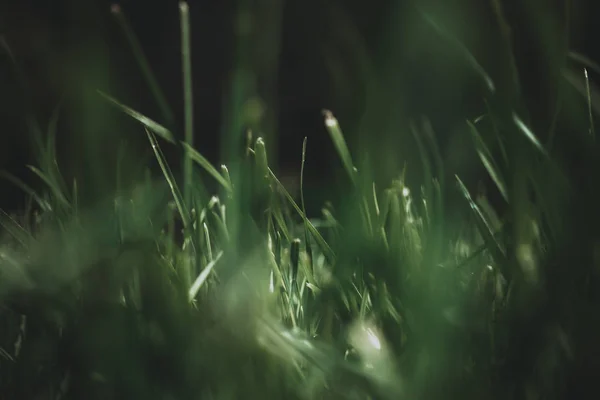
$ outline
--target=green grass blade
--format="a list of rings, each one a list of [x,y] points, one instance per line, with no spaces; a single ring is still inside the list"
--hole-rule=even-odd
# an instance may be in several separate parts
[[[356,184],[357,176],[357,171],[352,160],[350,152],[341,129],[337,120],[330,111],[324,109],[323,113],[325,118],[325,125],[328,131],[345,169],[353,184]]]
[[[548,157],[548,154],[545,148],[535,135],[524,122],[520,119],[516,113],[513,113],[513,120],[517,127],[524,135],[528,140],[528,141],[532,143],[536,149],[540,151],[544,156]]]
[[[568,55],[569,58],[574,61],[577,62],[587,68],[588,68],[598,74],[600,74],[600,65],[595,62],[591,59],[579,53],[571,51]]]
[[[0,177],[7,180],[16,186],[20,189],[37,203],[41,210],[46,211],[50,211],[51,207],[46,200],[43,199],[35,192],[36,191],[20,179],[13,175],[5,171],[0,171]]]
[[[190,158],[206,171],[222,185],[228,192],[232,192],[232,186],[230,180],[219,173],[215,167],[203,156],[201,154],[186,143],[183,143],[184,151],[188,154]]]
[[[428,24],[442,37],[449,41],[463,56],[466,62],[483,81],[490,92],[494,93],[496,89],[494,82],[482,66],[464,44],[463,44],[454,36],[449,33],[446,29],[436,22],[426,13],[422,12],[422,15]]]
[[[460,190],[467,201],[473,213],[479,230],[486,244],[488,249],[494,258],[501,266],[505,266],[506,252],[498,241],[489,223],[474,200],[466,187],[459,177],[455,176]]]
[[[188,297],[189,300],[192,301],[197,297],[198,292],[216,265],[223,255],[223,253],[221,250],[216,256],[202,271],[195,280],[189,290]]]
[[[316,228],[306,216],[305,214],[295,201],[291,195],[284,186],[278,179],[274,173],[269,168],[269,171],[271,178],[278,188],[284,195],[287,199],[290,204],[298,214],[303,220],[312,236],[319,246],[323,252],[328,261],[333,265],[336,258],[334,252]]]
[[[97,92],[111,104],[123,112],[136,120],[149,130],[171,143],[177,144],[175,137],[171,131],[162,125],[155,121],[140,113],[121,103],[112,97],[106,94],[101,91]]]
[[[477,153],[484,166],[496,185],[504,199],[508,202],[508,194],[505,182],[493,157],[491,152],[474,124],[467,120],[468,127],[474,142]]]
[[[27,246],[34,240],[30,233],[26,230],[16,221],[2,209],[0,209],[0,225],[16,240],[22,245]]]
[[[69,201],[59,187],[57,187],[55,183],[43,172],[38,168],[29,164],[27,167],[45,182],[54,195],[60,203],[64,206],[68,208],[70,205]]]
[[[120,6],[118,5],[112,5],[111,11],[122,30],[129,44],[134,56],[137,61],[139,66],[146,81],[149,86],[153,96],[157,103],[165,120],[169,126],[173,126],[174,122],[174,116],[159,85],[139,42]]]
[[[588,109],[589,131],[591,137],[595,139],[595,132],[593,114],[592,109],[592,100],[590,84],[587,68],[584,68],[585,81],[586,85],[586,100]]]
[[[150,130],[146,129],[147,135],[160,167],[172,193],[175,203],[184,225],[184,229],[188,230],[191,229],[191,221],[178,186],[170,168],[154,135]]]
[[[180,12],[181,38],[181,48],[183,75],[184,113],[184,143],[192,149],[194,146],[193,107],[192,73],[191,56],[190,29],[189,7],[187,2],[182,1],[179,6]],[[191,209],[192,183],[192,159],[188,151],[184,156],[184,163],[183,167],[184,177],[184,200],[187,207]]]

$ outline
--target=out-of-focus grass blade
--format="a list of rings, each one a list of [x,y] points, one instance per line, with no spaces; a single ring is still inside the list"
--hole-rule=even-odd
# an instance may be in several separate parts
[[[595,62],[586,56],[576,52],[571,51],[570,53],[569,51],[568,57],[572,60],[579,63],[587,68],[591,69],[593,71],[598,74],[600,74],[600,65]]]
[[[63,192],[56,185],[46,174],[36,167],[31,165],[26,166],[45,182],[49,188],[54,194],[58,200],[62,203],[62,205],[68,208],[70,204],[67,198],[65,197]]]
[[[0,171],[0,177],[1,177],[9,181],[19,188],[34,200],[40,207],[44,211],[51,211],[51,206],[35,192],[36,191],[20,179],[13,175],[5,171]]]
[[[304,175],[306,158],[307,142],[307,137],[305,137],[303,141],[302,154],[301,160],[300,183],[300,196],[301,200],[302,212],[306,215],[305,201],[304,192]],[[305,241],[306,251],[309,257],[309,266],[311,270],[310,272],[312,275],[313,267],[313,256],[311,246],[310,244],[309,229],[306,219],[303,219],[303,224],[305,236]]]
[[[357,171],[353,163],[350,152],[338,122],[331,111],[325,110],[323,112],[325,119],[325,125],[344,166],[353,184],[356,184],[356,177]]]
[[[68,188],[58,166],[56,151],[56,136],[58,128],[58,123],[60,116],[60,112],[62,108],[62,101],[54,109],[47,128],[47,138],[46,151],[44,155],[46,159],[43,168],[45,168],[50,178],[61,191],[63,193],[68,193]]]
[[[422,12],[422,15],[434,30],[441,36],[449,41],[463,56],[465,60],[477,74],[481,77],[489,91],[493,94],[496,90],[494,82],[474,56],[455,36],[451,35],[448,31],[435,21],[426,13]]]
[[[484,166],[490,175],[504,199],[508,202],[508,196],[504,180],[500,173],[499,169],[490,151],[474,124],[469,121],[467,121],[471,135],[475,143],[476,150]]]
[[[177,140],[171,131],[165,127],[153,120],[140,113],[121,103],[112,97],[102,91],[98,91],[99,94],[107,100],[114,106],[119,109],[126,114],[130,116],[139,122],[151,131],[171,143],[177,144]]]
[[[139,42],[120,6],[115,4],[111,7],[111,11],[122,30],[130,46],[134,56],[138,63],[144,77],[149,86],[153,96],[157,102],[162,114],[168,124],[172,125],[174,121],[173,113],[168,104],[145,55]]]
[[[214,268],[223,255],[222,251],[217,254],[217,255],[202,271],[198,276],[192,285],[189,290],[188,297],[190,301],[193,301],[197,295],[199,290],[206,280],[211,272]]]
[[[26,246],[33,241],[33,237],[10,216],[4,210],[0,209],[0,225],[14,238],[18,241],[21,245]]]
[[[435,201],[433,184],[434,178],[432,170],[432,164],[428,153],[422,140],[421,133],[417,129],[413,123],[410,123],[410,129],[415,139],[420,154],[420,158],[423,166],[424,180],[423,178],[424,197],[428,202]],[[430,220],[435,222],[439,219],[437,203],[432,216],[430,213]]]
[[[195,162],[204,169],[222,185],[228,192],[232,192],[232,187],[230,181],[221,175],[217,170],[208,160],[192,147],[186,143],[182,143],[184,150],[189,156]]]
[[[540,151],[543,155],[548,156],[548,154],[545,148],[535,135],[524,122],[520,119],[516,113],[513,113],[513,120],[519,129],[529,141],[533,144],[536,149]]]
[[[488,222],[464,184],[456,174],[456,179],[460,190],[470,206],[474,214],[477,226],[486,244],[488,249],[494,258],[504,269],[505,265],[506,254],[503,248],[497,240]]]
[[[182,70],[183,80],[184,106],[184,140],[185,144],[192,148],[194,147],[193,122],[193,102],[192,79],[191,54],[189,8],[187,2],[181,1],[179,5],[180,13],[181,39]],[[192,182],[192,159],[188,151],[184,156],[184,163],[183,167],[184,177],[184,198],[186,206],[191,210]]]

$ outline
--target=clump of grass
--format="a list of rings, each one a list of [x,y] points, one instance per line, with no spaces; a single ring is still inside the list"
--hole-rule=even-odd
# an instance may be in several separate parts
[[[423,160],[424,181],[421,188],[407,187],[402,171],[386,188],[377,187],[367,169],[358,168],[334,114],[326,111],[324,122],[352,184],[343,213],[325,207],[319,218],[308,218],[304,206],[306,193],[301,182],[300,198],[292,197],[270,168],[264,139],[249,140],[246,156],[230,175],[228,166],[216,167],[170,129],[105,95],[114,105],[141,123],[163,177],[144,181],[86,210],[77,205],[78,184],[68,189],[56,164],[52,128],[34,171],[48,186],[40,193],[8,176],[31,196],[37,210],[19,218],[0,213],[5,238],[1,246],[0,391],[6,398],[177,398],[427,398],[557,398],[573,393],[577,375],[594,361],[585,353],[599,327],[594,311],[598,299],[593,290],[597,277],[597,240],[593,229],[583,229],[586,219],[596,222],[595,189],[573,187],[568,175],[553,159],[553,154],[517,114],[507,119],[504,110],[493,109],[468,126],[481,161],[505,202],[503,209],[494,209],[484,195],[474,193],[457,177],[456,182],[444,182],[442,162],[429,124],[412,126]],[[188,164],[183,181],[177,179],[161,147],[177,145]],[[203,198],[199,175],[206,174],[220,186],[211,198]],[[460,209],[446,209],[445,195],[456,190],[465,198]],[[599,162],[595,150],[586,158],[591,168]],[[305,140],[302,150],[302,173],[310,144]],[[454,211],[462,218],[448,218]]]

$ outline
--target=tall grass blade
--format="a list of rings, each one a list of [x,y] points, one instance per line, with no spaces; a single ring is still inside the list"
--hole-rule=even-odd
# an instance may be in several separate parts
[[[300,197],[301,201],[302,211],[306,216],[305,200],[304,191],[304,176],[306,160],[307,142],[307,137],[305,137],[303,141],[301,162],[300,179]],[[309,229],[306,219],[303,219],[303,223],[305,240],[306,251],[309,257],[309,266],[311,270],[311,275],[314,267],[313,264],[313,257],[312,250],[310,242]]]
[[[595,138],[595,132],[593,115],[592,110],[592,98],[591,94],[590,83],[587,69],[585,68],[584,67],[584,72],[586,87],[586,97],[588,109],[589,129],[590,136],[592,136],[592,138]]]
[[[184,140],[185,144],[192,148],[194,147],[193,106],[191,52],[189,7],[187,2],[183,1],[179,4],[180,13],[181,35],[181,49],[183,72],[184,113]],[[191,210],[192,182],[192,157],[186,152],[184,156],[184,164],[183,168],[184,174],[184,198],[186,206]]]

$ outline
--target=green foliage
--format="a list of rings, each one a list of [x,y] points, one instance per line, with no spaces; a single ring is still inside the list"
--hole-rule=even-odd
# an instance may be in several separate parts
[[[53,122],[34,171],[47,186],[39,193],[10,175],[4,175],[31,197],[36,209],[21,218],[0,213],[3,238],[0,247],[0,394],[17,399],[145,398],[149,399],[312,398],[386,399],[511,398],[560,398],[574,393],[573,383],[594,391],[591,368],[596,365],[599,297],[593,292],[598,280],[597,191],[592,181],[577,188],[572,175],[554,160],[554,150],[546,146],[516,114],[506,114],[502,106],[490,106],[487,115],[467,125],[479,157],[505,203],[494,208],[484,193],[475,193],[458,178],[456,187],[445,181],[440,153],[428,122],[411,127],[423,161],[424,179],[422,188],[408,188],[402,172],[382,190],[366,167],[358,170],[335,117],[327,111],[324,120],[344,168],[353,184],[341,213],[326,207],[319,219],[306,216],[302,181],[299,202],[288,192],[271,169],[264,139],[249,140],[246,156],[235,168],[214,168],[205,157],[166,128],[104,94],[110,102],[143,125],[163,177],[130,187],[88,209],[79,209],[76,184],[69,191],[56,164]],[[198,171],[187,171],[183,183],[174,176],[160,146],[179,147],[182,159],[192,160]],[[202,197],[200,174],[208,174],[222,190],[209,199]],[[600,164],[595,140],[584,161],[593,173]],[[457,191],[465,199],[454,209],[446,206],[447,195]],[[309,145],[305,139],[302,151],[302,179]],[[473,60],[473,66],[486,80],[490,79]]]

